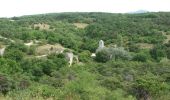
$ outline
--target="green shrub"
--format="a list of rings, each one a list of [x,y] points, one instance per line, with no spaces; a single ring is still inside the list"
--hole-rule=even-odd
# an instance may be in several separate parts
[[[90,59],[91,54],[90,51],[84,51],[80,53],[79,56],[79,60],[82,62],[88,62],[91,58]]]
[[[95,57],[96,61],[105,63],[106,62],[110,60],[111,58],[111,54],[110,53],[107,49],[103,49],[103,50],[97,52],[96,55],[96,59]]]
[[[139,53],[137,54],[133,57],[134,62],[135,61],[137,61],[146,62],[147,60],[147,55],[143,53]]]

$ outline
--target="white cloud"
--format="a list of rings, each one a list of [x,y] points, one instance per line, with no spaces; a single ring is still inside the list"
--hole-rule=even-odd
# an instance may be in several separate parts
[[[0,0],[0,17],[7,17],[24,15],[33,14],[47,13],[56,12],[99,12],[107,12],[120,13],[129,12],[133,11],[140,10],[159,11],[170,11],[170,5],[169,7],[170,1],[170,0]]]

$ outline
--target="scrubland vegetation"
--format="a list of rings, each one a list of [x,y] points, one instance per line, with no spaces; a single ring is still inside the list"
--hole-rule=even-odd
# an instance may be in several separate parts
[[[0,99],[3,100],[169,100],[170,96],[170,43],[169,39],[170,31],[170,13],[159,12],[159,13],[127,14],[95,13],[70,13],[48,14],[7,18],[0,18],[0,49],[5,48],[5,52],[0,58]],[[69,67],[68,61],[65,57],[64,52],[69,52],[73,52],[79,59],[79,63],[74,59],[73,65]],[[103,40],[105,43],[105,48],[96,52],[99,40]],[[91,53],[96,53],[96,57],[91,57]]]

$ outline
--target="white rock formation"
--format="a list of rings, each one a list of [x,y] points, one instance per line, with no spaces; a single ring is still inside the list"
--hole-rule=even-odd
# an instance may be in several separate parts
[[[5,51],[5,47],[3,48],[1,48],[0,51],[0,56],[3,56]]]
[[[96,55],[97,54],[93,53],[92,52],[91,57],[96,57]]]
[[[68,52],[64,55],[66,55],[66,59],[70,60],[69,61],[69,68],[71,66],[73,62],[74,54],[72,52]]]
[[[102,40],[100,40],[99,43],[99,47],[97,48],[101,49],[105,47],[104,45],[104,41]]]
[[[104,41],[102,40],[99,41],[99,46],[96,50],[96,52],[100,51],[101,49],[105,48],[104,43]]]
[[[79,60],[77,55],[75,55],[71,52],[66,52],[65,54],[66,58],[69,62],[69,67],[72,66],[74,58],[76,61],[76,63],[79,63]]]

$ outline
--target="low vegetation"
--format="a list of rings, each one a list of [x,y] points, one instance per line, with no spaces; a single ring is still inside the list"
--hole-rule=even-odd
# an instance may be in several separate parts
[[[127,14],[93,13],[68,13],[48,14],[7,18],[0,18],[0,50],[5,47],[5,51],[0,58],[0,99],[3,100],[169,100],[170,96],[170,43],[169,39],[170,25],[170,13],[159,12],[157,13]],[[73,63],[71,67],[69,67],[69,63],[65,56],[65,52],[71,52],[80,59],[73,59]],[[98,50],[98,43],[100,40],[104,40],[105,46],[102,50]],[[96,53],[96,57],[90,55]]]

